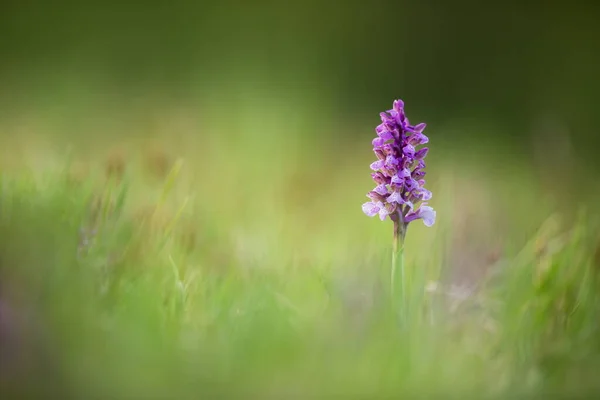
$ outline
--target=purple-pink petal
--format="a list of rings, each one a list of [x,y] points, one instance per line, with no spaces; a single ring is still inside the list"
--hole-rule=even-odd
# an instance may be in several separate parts
[[[382,169],[384,166],[384,160],[379,160],[372,163],[371,162],[370,168],[375,171]]]
[[[393,203],[404,204],[405,200],[402,197],[401,193],[397,191],[394,191],[392,194],[387,197],[387,202],[389,203]]]
[[[418,199],[420,200],[427,201],[431,199],[432,197],[432,193],[428,190],[422,187],[415,190],[413,193],[413,196]]]
[[[404,183],[404,178],[397,174],[396,174],[392,176],[391,180],[391,184],[398,185],[403,185]]]
[[[411,174],[412,178],[418,180],[422,178],[426,175],[426,172],[419,169],[415,169]]]
[[[370,191],[367,195],[367,197],[376,203],[385,201],[386,198],[387,197],[380,194],[375,191]]]
[[[387,178],[380,172],[374,172],[376,173],[372,173],[371,175],[374,181],[379,184],[385,184],[387,183],[389,178]]]
[[[410,144],[405,145],[402,150],[404,155],[407,157],[411,158],[415,156],[415,148]]]
[[[372,145],[375,147],[380,147],[384,145],[386,140],[380,137],[377,137],[372,140]]]
[[[392,122],[391,123],[395,122],[393,117],[384,112],[380,113],[381,121],[385,124]]]
[[[379,132],[379,137],[385,141],[393,139],[394,137],[391,131],[387,130],[385,130],[380,133]]]
[[[427,201],[431,199],[432,197],[432,192],[424,188],[422,188],[421,191],[421,199],[425,201]]]
[[[421,133],[417,132],[410,136],[408,140],[409,143],[414,146],[420,145],[428,143],[429,140],[427,136]]]
[[[392,144],[388,143],[382,147],[383,152],[387,155],[395,155],[396,151]]]
[[[387,195],[389,193],[387,188],[385,184],[379,184],[374,190],[374,191],[383,196]]]
[[[395,166],[399,164],[401,162],[393,156],[392,155],[388,155],[385,161],[386,166]]]
[[[414,128],[415,131],[420,133],[421,132],[426,128],[426,124],[424,123],[418,123]]]
[[[404,107],[404,102],[400,99],[398,99],[393,102],[393,109],[399,113],[403,111]]]
[[[407,178],[406,180],[405,178],[405,184],[406,188],[408,191],[412,191],[413,190],[419,186],[417,181],[411,178]]]
[[[427,154],[429,150],[427,147],[426,147],[417,151],[414,155],[415,159],[421,160],[424,159]]]

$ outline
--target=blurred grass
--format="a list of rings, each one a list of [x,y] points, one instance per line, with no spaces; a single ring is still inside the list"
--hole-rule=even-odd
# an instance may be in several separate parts
[[[18,112],[4,121],[0,189],[0,296],[19,317],[1,329],[24,329],[16,356],[3,361],[2,390],[16,398],[47,396],[74,398],[263,398],[390,397],[394,396],[502,398],[595,395],[599,389],[593,372],[598,365],[598,261],[595,257],[598,222],[594,213],[581,208],[597,199],[597,190],[587,175],[590,189],[573,204],[565,204],[542,188],[525,151],[494,143],[455,143],[443,137],[454,129],[490,129],[461,123],[433,130],[427,176],[439,222],[429,230],[417,222],[409,228],[406,253],[411,286],[410,325],[398,328],[388,306],[389,251],[392,227],[365,217],[359,208],[371,186],[369,170],[372,121],[332,120],[316,110],[322,105],[301,100],[286,102],[273,97],[241,95],[233,110],[201,103],[168,104],[146,100],[120,111],[77,103],[77,93],[28,112]],[[438,291],[422,290],[431,282],[438,282]]]

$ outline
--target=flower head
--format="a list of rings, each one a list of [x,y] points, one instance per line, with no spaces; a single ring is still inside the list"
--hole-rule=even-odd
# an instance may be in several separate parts
[[[429,150],[426,146],[417,150],[418,146],[428,143],[430,138],[423,134],[426,124],[422,123],[413,126],[409,122],[404,110],[404,102],[400,100],[394,100],[392,109],[380,114],[381,124],[375,128],[377,136],[372,142],[377,159],[369,166],[375,172],[371,174],[377,185],[367,196],[372,200],[362,205],[363,212],[370,217],[378,215],[383,222],[388,216],[393,217],[400,215],[405,224],[421,218],[426,226],[431,226],[435,223],[436,213],[426,202],[431,199],[432,195],[430,191],[424,188],[425,166],[424,160]]]

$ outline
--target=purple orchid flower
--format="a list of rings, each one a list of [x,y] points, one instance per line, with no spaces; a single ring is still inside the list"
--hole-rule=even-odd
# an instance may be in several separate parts
[[[428,143],[430,138],[423,134],[426,124],[422,123],[411,125],[405,113],[403,100],[394,100],[392,109],[380,114],[381,124],[376,127],[377,136],[372,142],[377,159],[369,166],[375,172],[371,175],[378,186],[367,196],[372,200],[362,206],[363,212],[368,216],[372,217],[378,214],[382,221],[389,217],[395,222],[402,224],[404,232],[408,224],[417,219],[421,219],[426,226],[431,226],[435,223],[436,213],[426,202],[431,199],[432,195],[430,191],[424,188],[425,166],[424,160],[429,151],[427,147],[419,149],[415,147]]]

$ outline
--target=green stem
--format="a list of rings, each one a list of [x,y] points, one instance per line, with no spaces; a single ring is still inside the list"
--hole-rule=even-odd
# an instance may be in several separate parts
[[[406,296],[406,285],[404,261],[404,241],[406,233],[406,225],[404,222],[402,214],[399,211],[397,219],[393,221],[394,223],[393,249],[392,256],[391,281],[391,295],[393,304],[396,304],[396,295],[395,291],[396,285],[396,272],[398,268],[400,269],[402,292],[401,291],[402,304],[405,304]]]

